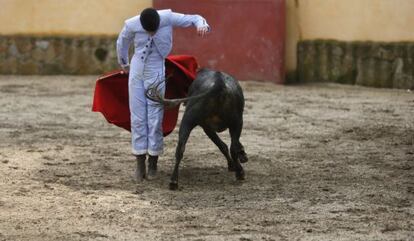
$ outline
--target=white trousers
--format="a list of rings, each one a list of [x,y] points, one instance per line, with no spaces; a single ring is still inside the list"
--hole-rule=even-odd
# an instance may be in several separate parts
[[[131,119],[132,154],[137,155],[148,154],[152,156],[160,156],[163,152],[163,136],[162,125],[164,110],[162,105],[147,98],[146,97],[146,91],[151,85],[164,80],[165,73],[163,68],[156,73],[153,71],[149,73],[145,71],[141,74],[134,71],[134,69],[140,69],[133,66],[138,62],[132,59],[129,80],[129,103]],[[158,91],[160,91],[163,97],[165,93],[165,85],[164,83],[159,86]]]

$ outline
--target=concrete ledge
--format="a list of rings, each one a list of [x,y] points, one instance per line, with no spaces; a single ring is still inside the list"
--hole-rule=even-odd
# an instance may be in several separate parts
[[[377,42],[346,42],[330,40],[314,40],[312,41],[302,41],[298,43],[297,82],[301,83],[306,82],[332,82],[348,84],[355,84],[376,87],[414,89],[414,42],[397,42],[393,43]]]

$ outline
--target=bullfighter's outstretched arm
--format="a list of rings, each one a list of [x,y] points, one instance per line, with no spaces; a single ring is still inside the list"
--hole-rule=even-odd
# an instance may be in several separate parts
[[[210,27],[207,22],[206,19],[199,15],[182,14],[180,13],[172,12],[171,17],[171,24],[176,27],[187,27],[194,26],[197,28],[197,32],[201,35],[203,35],[210,31]]]

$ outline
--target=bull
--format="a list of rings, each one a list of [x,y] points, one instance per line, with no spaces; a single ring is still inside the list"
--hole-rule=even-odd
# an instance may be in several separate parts
[[[169,187],[172,190],[178,190],[178,178],[179,166],[184,154],[186,144],[192,130],[197,126],[201,126],[205,133],[218,148],[226,158],[229,171],[234,171],[237,180],[244,180],[245,174],[241,163],[246,163],[248,159],[243,146],[239,140],[241,135],[243,124],[244,97],[242,89],[237,80],[228,74],[223,72],[206,69],[201,69],[197,74],[196,78],[192,83],[189,89],[188,97],[181,99],[166,99],[161,96],[157,90],[159,84],[148,89],[146,96],[150,99],[164,105],[166,108],[176,106],[184,102],[186,107],[179,129],[179,138],[175,154],[175,164]],[[221,140],[217,133],[225,131],[227,128],[231,137],[230,153],[227,145]]]

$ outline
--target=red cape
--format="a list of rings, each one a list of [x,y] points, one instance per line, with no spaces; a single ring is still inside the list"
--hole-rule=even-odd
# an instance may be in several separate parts
[[[97,112],[101,112],[108,122],[130,131],[130,116],[128,92],[128,74],[125,74],[122,70],[117,70],[104,75],[98,78],[95,88],[92,111]],[[198,66],[196,59],[191,56],[181,55],[167,56],[166,63],[166,76],[170,77],[167,82],[165,96],[167,98],[183,98],[187,96],[188,89],[195,77]],[[165,110],[163,121],[163,131],[165,137],[174,130],[178,119],[179,105],[176,108]]]

